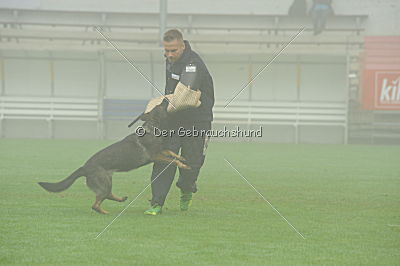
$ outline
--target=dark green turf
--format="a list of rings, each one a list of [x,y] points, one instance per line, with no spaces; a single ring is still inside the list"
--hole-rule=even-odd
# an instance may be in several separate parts
[[[129,195],[128,202],[122,203],[107,201],[102,206],[111,213],[105,217],[90,210],[95,195],[84,185],[84,178],[80,179],[68,190],[60,194],[49,194],[35,184],[39,181],[59,181],[78,167],[91,155],[111,142],[101,141],[46,140],[18,140],[0,139],[0,179],[1,183],[0,204],[1,221],[0,230],[0,264],[46,264],[50,265],[71,264],[189,265],[193,264],[210,265],[276,264],[395,265],[400,263],[400,147],[377,146],[293,145],[242,143],[213,143],[209,145],[208,155],[199,182],[199,192],[194,197],[193,205],[189,212],[181,213],[178,207],[178,191],[176,187],[172,188],[162,215],[158,217],[143,216],[143,212],[148,206],[150,188],[95,241],[96,235],[149,183],[150,165],[129,173],[115,174],[113,190],[116,195]],[[228,159],[307,239],[302,239],[223,159]]]

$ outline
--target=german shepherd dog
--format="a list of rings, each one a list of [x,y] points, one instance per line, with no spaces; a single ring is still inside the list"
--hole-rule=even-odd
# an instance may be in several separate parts
[[[152,134],[155,128],[164,129],[167,127],[168,119],[167,108],[168,102],[165,98],[163,102],[148,113],[143,114],[138,118],[144,121],[143,127],[146,131],[145,135],[140,137],[135,133],[129,135],[123,139],[101,150],[92,156],[83,166],[79,168],[66,178],[58,183],[53,183],[39,182],[38,184],[46,190],[50,192],[60,192],[65,190],[71,186],[79,177],[86,176],[86,183],[91,190],[97,195],[94,203],[92,209],[102,214],[109,213],[100,207],[101,203],[106,199],[123,202],[128,198],[126,197],[117,197],[112,192],[112,176],[114,172],[126,172],[140,167],[155,161],[159,161],[173,163],[181,168],[190,169],[190,167],[184,164],[185,159],[169,150],[163,150],[163,137],[157,137]]]

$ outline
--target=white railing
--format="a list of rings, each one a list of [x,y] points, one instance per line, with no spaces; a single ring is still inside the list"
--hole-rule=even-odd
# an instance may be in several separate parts
[[[214,108],[214,123],[220,124],[273,125],[290,125],[294,127],[295,133],[295,142],[298,143],[298,130],[299,126],[313,125],[318,126],[338,126],[343,127],[344,133],[344,143],[347,143],[347,107],[345,102],[288,102],[248,101],[234,101],[225,108],[226,102],[216,102]]]
[[[73,121],[94,121],[98,122],[98,128],[100,125],[101,119],[98,100],[93,98],[78,98],[56,97],[31,97],[9,96],[0,97],[0,123],[3,121],[8,119],[13,120],[17,119],[20,120],[44,120],[48,122],[49,126],[49,137],[52,137],[53,127],[52,121],[62,120]],[[0,125],[0,132],[2,129]]]

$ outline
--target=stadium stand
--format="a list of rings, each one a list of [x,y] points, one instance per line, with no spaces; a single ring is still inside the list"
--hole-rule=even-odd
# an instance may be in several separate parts
[[[68,105],[69,98],[65,99],[66,103],[58,109],[51,109],[51,106],[61,106],[60,102],[55,102],[49,98],[28,98],[33,100],[31,107],[21,107],[29,103],[9,102],[13,97],[7,95],[4,91],[0,92],[2,108],[0,121],[8,119],[46,119],[51,129],[51,121],[58,119],[85,120],[97,121],[100,134],[104,136],[104,126],[110,121],[127,121],[137,116],[145,101],[129,97],[121,98],[117,95],[107,95],[107,65],[114,50],[96,31],[97,26],[122,50],[136,52],[153,58],[160,50],[159,44],[160,12],[138,12],[93,11],[4,8],[0,8],[0,49],[7,51],[11,50],[49,52],[59,53],[55,57],[44,55],[37,60],[67,60],[61,55],[65,50],[80,53],[97,53],[104,56],[99,79],[102,80],[100,96],[91,103],[84,103],[78,108],[73,99]],[[364,44],[365,30],[368,14],[337,14],[330,18],[324,36],[313,36],[310,17],[294,17],[283,14],[247,14],[232,13],[228,14],[183,12],[181,13],[168,13],[168,27],[176,27],[182,29],[186,38],[190,40],[195,49],[207,55],[242,54],[256,57],[260,55],[275,54],[277,50],[288,42],[301,27],[305,26],[305,33],[301,36],[285,50],[285,55],[321,55],[347,57],[349,66],[355,64]],[[295,100],[270,102],[257,100],[249,101],[240,100],[234,102],[227,108],[223,108],[223,103],[218,101],[215,107],[215,123],[231,123],[283,125],[293,126],[295,133],[294,140],[298,141],[298,127],[303,126],[314,125],[330,127],[335,126],[343,128],[343,143],[347,143],[348,121],[348,98],[340,102]],[[151,65],[149,77],[154,77],[155,70]],[[0,53],[0,60],[6,57]],[[112,60],[122,60],[118,58],[114,56]],[[149,60],[143,56],[142,61]],[[26,114],[32,111],[32,115]]]

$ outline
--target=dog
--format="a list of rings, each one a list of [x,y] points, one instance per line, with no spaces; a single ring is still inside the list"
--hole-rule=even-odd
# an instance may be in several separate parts
[[[164,99],[162,103],[158,105],[149,112],[141,114],[139,119],[145,121],[143,128],[147,131],[145,135],[140,137],[135,133],[129,135],[123,139],[101,150],[92,156],[83,166],[79,168],[66,178],[58,183],[39,182],[38,184],[46,190],[50,192],[60,192],[65,190],[71,186],[79,177],[85,176],[88,187],[97,195],[94,203],[92,209],[101,214],[107,214],[108,212],[101,208],[102,202],[107,199],[119,202],[124,202],[128,197],[117,197],[112,192],[112,176],[114,172],[127,172],[156,161],[173,163],[180,168],[189,169],[191,168],[182,162],[186,160],[185,159],[169,150],[164,150],[162,137],[157,137],[152,134],[155,128],[163,129],[167,127],[168,121],[168,114],[167,112],[168,100]]]

